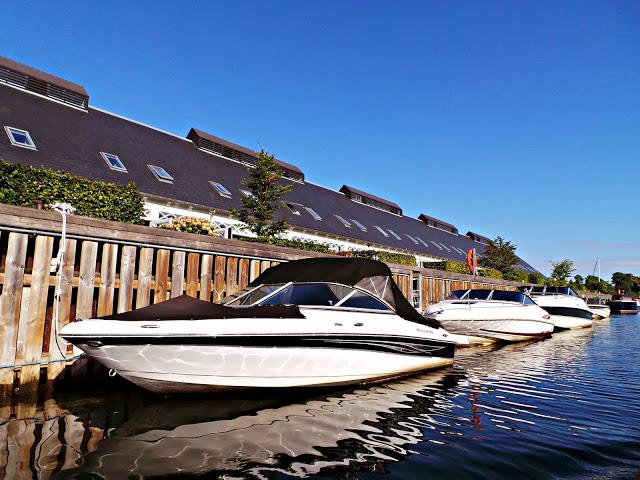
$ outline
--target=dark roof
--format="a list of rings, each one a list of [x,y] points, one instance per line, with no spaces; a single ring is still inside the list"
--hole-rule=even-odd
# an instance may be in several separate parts
[[[28,66],[14,61],[0,55],[0,67],[6,68],[27,76],[34,78],[43,82],[58,86],[85,97],[89,96],[83,86]]]
[[[353,286],[358,286],[373,293],[373,290],[385,292],[383,300],[394,307],[397,314],[406,320],[429,325],[435,328],[440,326],[439,322],[422,317],[404,296],[392,278],[392,272],[387,264],[374,260],[357,258],[311,258],[282,263],[265,271],[252,282],[251,286],[257,286],[263,284],[275,284],[293,282],[333,282]],[[385,279],[377,282],[376,277]]]
[[[475,241],[486,245],[487,244],[491,241],[489,238],[473,232],[472,231],[468,231],[465,235]]]
[[[453,230],[454,230],[457,234],[458,230],[456,226],[452,224],[427,215],[423,213],[421,213],[418,218],[420,220],[426,223],[429,221],[439,224],[443,226],[448,227]]]
[[[158,197],[203,206],[221,213],[227,212],[232,207],[240,208],[242,181],[247,175],[245,166],[234,161],[229,161],[201,150],[191,141],[91,107],[85,112],[0,84],[0,124],[28,130],[38,150],[22,148],[11,145],[6,135],[0,131],[0,158],[10,162],[59,169],[91,179],[122,184],[134,181],[141,192],[151,197]],[[294,189],[285,196],[286,200],[310,207],[323,218],[320,222],[303,210],[300,215],[294,215],[282,209],[280,215],[287,215],[293,228],[322,233],[325,237],[338,237],[366,244],[462,261],[466,257],[452,247],[465,251],[476,246],[480,255],[482,247],[467,237],[428,227],[418,219],[393,214],[355,202],[339,192],[308,182],[292,182]],[[128,172],[112,171],[100,155],[100,151],[118,155]],[[147,167],[148,163],[162,167],[175,178],[172,184],[159,182]],[[232,194],[232,198],[221,197],[207,181],[221,182]],[[336,213],[349,221],[357,220],[368,229],[364,232],[353,223],[349,229],[336,218]],[[407,235],[422,239],[428,246],[414,243]],[[388,236],[384,236],[376,229],[376,225],[387,231]],[[400,236],[400,240],[388,233],[389,228]]]
[[[339,191],[348,195],[354,193],[364,197],[369,198],[388,205],[399,210],[402,210],[400,206],[393,202],[380,197],[358,189],[352,187],[347,185],[343,185]]]

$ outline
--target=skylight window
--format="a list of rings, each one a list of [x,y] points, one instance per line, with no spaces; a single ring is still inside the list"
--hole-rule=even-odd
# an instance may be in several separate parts
[[[451,249],[444,244],[442,243],[439,244],[446,250],[446,251],[451,252]]]
[[[30,149],[37,150],[37,149],[28,131],[23,130],[8,126],[5,127],[6,132],[12,145]]]
[[[300,209],[301,205],[289,202],[283,202],[284,205],[290,210],[292,214],[296,215],[300,215],[301,214]]]
[[[211,181],[209,181],[210,185],[217,191],[220,196],[227,198],[231,198],[232,196],[231,192],[223,185],[217,182]]]
[[[437,247],[439,250],[443,250],[443,248],[437,243],[433,241],[430,241],[430,243]]]
[[[253,193],[249,191],[244,189],[240,189],[241,194],[245,197],[249,198],[253,198],[254,196],[254,194]]]
[[[123,172],[128,172],[125,166],[118,156],[103,152],[99,152],[109,167],[110,169]]]
[[[426,247],[430,247],[429,246],[424,240],[419,237],[415,237],[420,243]]]
[[[402,238],[392,230],[390,229],[388,229],[389,233],[390,233],[398,240],[402,240]]]
[[[382,234],[386,237],[389,237],[388,233],[383,229],[380,227],[376,225],[374,227]]]
[[[345,219],[341,216],[336,214],[337,215],[334,215],[345,227],[350,228],[351,226],[351,224]]]
[[[367,232],[367,228],[361,223],[358,221],[354,219],[350,219],[352,220],[350,221],[363,231],[366,232]]]
[[[164,168],[157,166],[148,164],[148,167],[157,179],[162,182],[169,183],[173,183],[173,178]]]
[[[322,220],[322,217],[310,207],[304,207],[304,208],[314,219],[319,221]]]
[[[415,238],[410,235],[406,234],[406,235],[413,243],[418,244],[418,242]]]

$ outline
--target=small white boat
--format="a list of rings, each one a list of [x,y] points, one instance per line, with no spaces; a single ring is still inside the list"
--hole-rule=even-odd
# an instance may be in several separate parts
[[[470,289],[468,290],[456,290],[445,300],[430,306],[427,311],[427,317],[439,321],[448,332],[466,336],[469,342],[475,344],[484,344],[498,341],[517,342],[550,336],[554,329],[547,312],[535,304],[530,297],[520,292],[482,289]]]
[[[587,305],[592,313],[593,315],[593,320],[601,320],[607,318],[609,318],[611,314],[611,310],[609,306],[605,304],[602,300],[597,298],[587,300]]]
[[[318,258],[283,263],[266,271],[252,283],[252,289],[222,306],[184,296],[130,312],[72,323],[62,329],[61,336],[81,349],[89,356],[131,381],[149,390],[164,393],[196,392],[243,387],[278,387],[323,386],[356,383],[397,376],[452,364],[456,343],[438,323],[424,318],[410,305],[393,280],[388,266],[378,261],[350,258]]]
[[[537,304],[549,313],[551,322],[555,325],[555,330],[562,330],[591,327],[593,322],[593,314],[584,300],[577,295],[571,288],[559,286],[537,286],[519,287],[519,290],[530,295],[535,302]]]

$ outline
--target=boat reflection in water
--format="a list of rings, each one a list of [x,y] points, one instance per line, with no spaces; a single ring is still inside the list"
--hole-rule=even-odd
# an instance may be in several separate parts
[[[392,383],[336,393],[304,402],[255,410],[260,401],[236,401],[231,397],[218,400],[177,400],[148,405],[133,413],[132,418],[115,430],[109,438],[102,441],[97,451],[85,457],[81,466],[65,473],[73,478],[92,473],[106,479],[119,479],[131,476],[152,477],[176,474],[197,475],[207,473],[245,475],[259,477],[273,471],[303,477],[314,474],[325,468],[346,467],[359,470],[378,471],[388,462],[399,460],[407,455],[410,446],[420,442],[423,436],[421,429],[431,421],[426,413],[433,410],[448,411],[451,404],[445,393],[460,382],[460,375],[449,369]],[[229,408],[237,404],[235,413]]]

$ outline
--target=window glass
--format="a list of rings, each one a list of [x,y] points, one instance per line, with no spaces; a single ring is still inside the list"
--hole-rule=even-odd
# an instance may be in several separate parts
[[[341,307],[362,308],[381,310],[390,310],[390,308],[382,302],[370,295],[360,291],[358,291],[339,306]]]
[[[337,215],[334,215],[345,227],[350,228],[351,226],[351,224],[345,219],[341,216],[336,214]]]
[[[476,290],[471,290],[469,293],[468,298],[471,299],[477,299],[482,300],[487,299],[491,291],[489,290],[480,289]]]
[[[391,233],[397,240],[401,240],[401,237],[392,230],[390,229],[388,229],[389,233]]]
[[[366,232],[367,230],[367,229],[363,224],[358,221],[354,219],[351,219],[351,220],[353,223],[354,224],[363,231]]]
[[[127,170],[123,163],[117,155],[109,154],[110,153],[101,152],[101,155],[111,169],[119,171],[127,172]]]
[[[410,235],[406,234],[406,235],[413,243],[418,244],[418,242],[415,238]]]
[[[426,247],[430,247],[429,246],[424,240],[419,237],[415,237],[418,241]]]
[[[455,290],[454,292],[453,290],[447,299],[460,299],[466,294],[467,290]]]
[[[300,215],[300,209],[299,211],[300,205],[294,203],[288,202],[283,202],[286,207],[290,210],[292,214],[296,215]]]
[[[534,303],[527,296],[519,292],[509,291],[495,290],[492,296],[492,300],[505,301],[509,301],[527,304]]]
[[[282,286],[284,284],[274,284],[272,285],[264,285],[241,297],[229,303],[229,305],[240,306],[240,305],[245,306],[251,305],[259,300],[259,299],[264,297],[273,292]]]
[[[376,229],[386,237],[390,236],[386,233],[386,231],[385,231],[380,227],[376,225],[377,226],[374,226]]]
[[[322,220],[322,217],[318,214],[312,208],[308,207],[304,207],[307,212],[316,220]]]
[[[331,306],[336,304],[342,298],[352,290],[351,288],[338,285],[322,283],[305,283],[301,284],[294,284],[290,285],[278,293],[262,302],[261,305],[278,305],[283,304],[306,305]]]
[[[168,182],[170,183],[173,182],[173,177],[163,168],[158,166],[152,165],[148,165],[149,168],[156,177],[158,180]]]
[[[240,191],[243,196],[248,197],[254,197],[253,193],[247,190],[241,189]]]
[[[36,149],[35,144],[27,131],[18,129],[13,127],[6,126],[5,129],[10,140],[13,145],[32,149]]]
[[[230,198],[232,195],[230,191],[223,185],[217,182],[211,181],[209,181],[210,184],[221,196]]]

